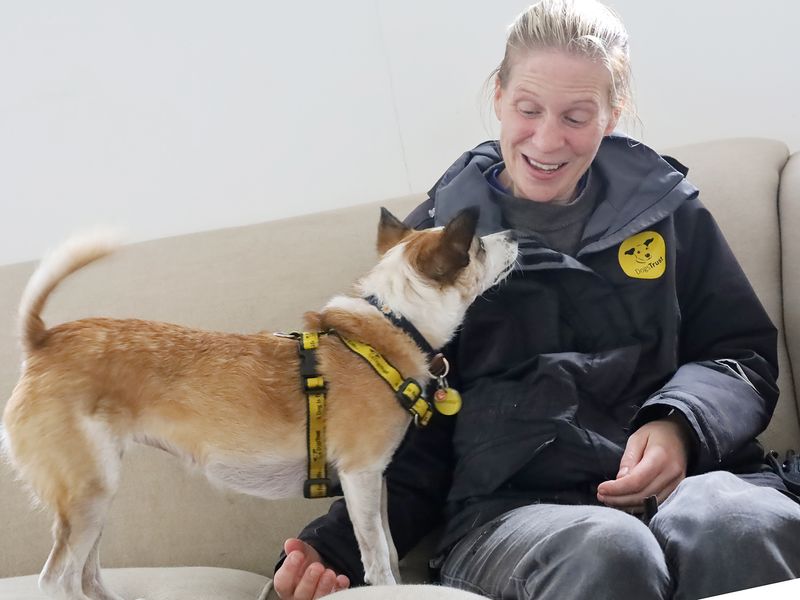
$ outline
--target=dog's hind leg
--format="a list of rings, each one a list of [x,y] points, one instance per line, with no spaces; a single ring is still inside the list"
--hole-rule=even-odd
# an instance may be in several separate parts
[[[40,587],[55,598],[67,600],[123,600],[104,587],[100,574],[99,555],[100,538],[110,505],[118,486],[122,454],[121,445],[103,424],[88,421],[72,431],[85,434],[78,442],[77,435],[73,440],[70,463],[62,463],[60,471],[54,471],[52,458],[48,461],[49,471],[59,492],[47,502],[56,509],[53,550],[40,577]]]
[[[110,495],[103,494],[59,513],[53,526],[54,546],[39,578],[39,586],[45,593],[60,600],[121,600],[117,597],[107,594],[91,585],[85,588],[85,575],[87,564],[99,539],[107,509],[111,499]]]
[[[100,535],[95,542],[83,570],[82,582],[84,593],[94,600],[124,600],[106,588],[101,575],[99,556],[99,546],[102,535]]]
[[[71,380],[60,376],[32,378],[26,374],[17,385],[4,410],[5,441],[9,459],[21,479],[28,484],[41,504],[54,512],[53,534],[54,544],[39,579],[40,588],[51,597],[61,600],[106,600],[114,596],[104,596],[94,587],[84,590],[84,569],[101,533],[108,509],[118,484],[124,442],[97,409],[101,400],[84,392],[78,393],[69,386]],[[82,409],[88,406],[95,407],[90,411]]]
[[[48,595],[55,598],[67,598],[71,597],[85,598],[82,592],[82,586],[79,581],[77,585],[71,581],[72,589],[66,588],[62,580],[68,558],[67,538],[69,537],[69,523],[60,515],[56,515],[52,530],[54,544],[39,578],[38,583],[41,590]]]
[[[348,511],[359,547],[365,572],[365,580],[372,585],[396,584],[391,562],[390,542],[387,538],[383,523],[381,503],[383,477],[381,471],[370,471],[348,472],[341,471],[339,474],[346,501]]]

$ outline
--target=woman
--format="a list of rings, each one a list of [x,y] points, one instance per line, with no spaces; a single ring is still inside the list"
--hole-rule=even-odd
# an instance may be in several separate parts
[[[452,165],[406,222],[417,228],[439,225],[467,205],[481,206],[480,233],[511,227],[520,232],[520,269],[503,285],[475,302],[458,337],[446,350],[457,371],[465,406],[455,418],[440,417],[434,431],[411,432],[388,470],[391,529],[401,555],[443,520],[444,530],[435,564],[443,583],[495,598],[699,598],[800,576],[800,509],[774,474],[762,471],[763,453],[754,438],[767,426],[777,399],[776,332],[683,169],[644,146],[612,133],[623,111],[631,109],[628,37],[619,19],[596,1],[544,0],[524,11],[510,29],[504,60],[495,74],[494,108],[501,125],[500,141],[479,145]],[[284,546],[288,556],[275,574],[275,588],[283,599],[318,597],[361,578],[359,556],[342,501]],[[659,511],[641,518],[647,499],[654,497]]]

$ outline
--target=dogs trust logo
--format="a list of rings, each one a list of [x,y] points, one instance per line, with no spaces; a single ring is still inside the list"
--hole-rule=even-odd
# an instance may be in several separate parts
[[[632,278],[645,279],[656,279],[664,275],[666,264],[666,246],[663,237],[655,231],[645,231],[628,238],[620,245],[618,256],[620,265],[626,275]]]

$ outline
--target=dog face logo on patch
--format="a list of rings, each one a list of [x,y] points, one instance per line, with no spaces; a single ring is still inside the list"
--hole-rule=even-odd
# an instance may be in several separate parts
[[[618,256],[620,265],[625,274],[632,278],[645,279],[656,279],[664,275],[666,264],[666,246],[663,237],[655,231],[645,231],[628,238],[620,245]]]

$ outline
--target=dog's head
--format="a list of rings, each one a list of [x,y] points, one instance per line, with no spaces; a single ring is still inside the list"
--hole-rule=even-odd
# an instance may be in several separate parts
[[[478,208],[468,208],[456,215],[446,226],[418,231],[408,227],[386,209],[382,209],[378,232],[377,246],[381,259],[374,269],[360,283],[361,293],[375,296],[388,308],[411,321],[426,337],[433,347],[440,347],[450,339],[463,318],[465,311],[476,297],[505,278],[514,266],[517,255],[517,244],[514,235],[506,231],[480,237],[476,235]]]
[[[633,256],[636,262],[644,264],[650,261],[652,257],[649,247],[654,240],[654,238],[649,238],[642,243],[626,251],[625,254]]]

